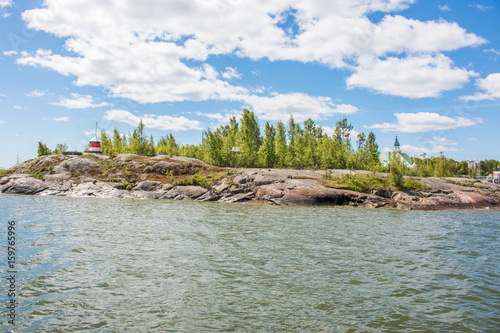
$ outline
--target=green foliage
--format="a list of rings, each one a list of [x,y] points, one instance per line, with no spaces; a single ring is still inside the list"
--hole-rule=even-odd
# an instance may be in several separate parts
[[[101,149],[104,154],[110,154],[130,153],[142,155],[160,154],[175,155],[197,158],[218,166],[242,167],[291,168],[335,168],[339,169],[348,167],[354,169],[380,170],[378,146],[375,141],[375,136],[372,132],[366,137],[362,132],[358,138],[357,150],[353,149],[350,142],[350,135],[352,127],[345,118],[337,122],[333,137],[326,136],[321,127],[316,125],[312,119],[307,119],[303,124],[303,129],[291,116],[287,127],[280,121],[275,127],[267,121],[262,138],[257,118],[254,113],[244,109],[240,124],[234,116],[230,120],[229,125],[222,125],[214,130],[208,129],[203,132],[203,142],[198,145],[180,145],[171,133],[161,137],[157,144],[151,135],[148,140],[142,120],[132,134],[125,136],[114,129],[112,140],[105,131],[101,131]]]
[[[206,188],[210,188],[211,184],[212,186],[212,181],[208,179],[202,175],[198,174],[196,174],[191,177],[191,184],[193,185],[197,185]]]
[[[450,180],[446,180],[446,183],[454,184],[459,186],[470,187],[476,187],[476,183],[479,182],[480,182],[480,180],[468,181],[461,182],[452,180],[448,179]]]
[[[10,172],[9,171],[4,169],[0,169],[0,178],[7,176],[8,176],[12,173]]]
[[[35,172],[29,175],[32,177],[40,180],[43,180],[43,178],[45,174],[45,173],[41,171],[36,171],[38,172]]]
[[[48,148],[46,144],[45,144],[40,141],[38,143],[38,149],[37,154],[38,152],[38,157],[48,155],[52,154],[51,153],[50,149]]]
[[[393,153],[390,160],[389,171],[390,175],[389,176],[391,184],[397,188],[400,188],[404,186],[404,176],[407,172],[407,168],[406,168],[401,160],[399,153]]]
[[[92,160],[97,162],[101,162],[100,161],[94,154],[84,154],[86,155],[81,155],[80,158],[84,158]]]
[[[403,190],[408,190],[421,191],[430,189],[430,188],[413,180],[407,179],[402,179],[399,186],[394,186],[393,181],[390,177],[380,177],[369,175],[362,176],[354,174],[343,175],[340,177],[332,177],[330,173],[325,172],[325,177],[326,181],[325,186],[336,188],[352,190],[354,191],[368,193],[374,190],[392,190],[396,189]]]
[[[62,154],[60,153],[64,152],[68,151],[68,146],[65,142],[64,144],[57,144],[54,150],[54,154]]]

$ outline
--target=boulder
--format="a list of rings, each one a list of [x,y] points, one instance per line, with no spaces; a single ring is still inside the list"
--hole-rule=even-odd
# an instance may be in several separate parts
[[[159,189],[162,185],[162,183],[158,181],[151,181],[145,180],[147,181],[142,181],[138,183],[137,184],[132,190],[149,191],[155,191]]]
[[[176,186],[174,187],[162,196],[161,199],[195,199],[201,196],[207,192],[208,190],[205,189],[199,186],[194,186],[191,185],[187,186]]]
[[[158,173],[164,173],[168,171],[172,171],[175,172],[183,168],[183,165],[175,162],[160,161],[152,166],[150,166],[151,171]]]
[[[115,161],[120,162],[125,162],[130,161],[139,155],[133,154],[118,154],[114,159]]]
[[[81,174],[89,174],[100,170],[100,164],[97,162],[88,158],[80,157],[74,157],[64,162],[59,165],[61,167],[65,167],[67,164],[67,171],[74,172]]]
[[[49,188],[47,184],[41,180],[30,177],[21,177],[19,178],[15,177],[11,178],[9,177],[9,181],[0,187],[0,192],[3,193],[18,194],[31,195],[39,193]]]
[[[52,174],[48,174],[43,177],[45,182],[54,184],[58,184],[60,185],[64,183],[70,178],[72,177],[72,174],[68,172],[62,172],[64,173]]]

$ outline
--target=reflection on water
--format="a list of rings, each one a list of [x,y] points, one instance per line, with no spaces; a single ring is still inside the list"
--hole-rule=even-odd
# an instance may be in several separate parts
[[[18,250],[20,290],[17,332],[35,331],[158,332],[254,331],[365,332],[369,331],[442,332],[494,332],[500,327],[500,250],[498,237],[500,213],[492,211],[465,211],[415,212],[327,207],[300,207],[252,206],[211,203],[80,198],[32,197],[0,195],[1,245],[5,245],[6,220],[15,219],[20,230]],[[4,284],[0,300],[4,305],[7,300]]]

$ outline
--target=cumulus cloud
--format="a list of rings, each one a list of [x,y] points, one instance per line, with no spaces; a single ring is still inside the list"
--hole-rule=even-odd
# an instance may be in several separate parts
[[[6,56],[9,56],[18,55],[18,52],[12,50],[10,51],[5,51],[2,53]]]
[[[13,5],[13,4],[12,0],[0,0],[0,8],[9,7]]]
[[[479,92],[473,95],[465,96],[461,96],[460,99],[467,101],[495,100],[500,98],[500,73],[489,74],[486,78],[476,80],[476,86],[481,90],[485,92],[479,93]]]
[[[394,113],[397,119],[397,123],[388,123],[376,124],[369,126],[365,126],[366,128],[373,129],[379,129],[385,132],[391,132],[395,131],[403,133],[412,133],[429,132],[433,131],[454,129],[456,128],[473,126],[483,121],[479,118],[472,119],[461,117],[454,118],[440,115],[436,113],[422,112],[417,113]]]
[[[325,2],[321,0],[300,1],[292,0],[239,2],[223,0],[206,1],[160,0],[145,0],[140,3],[90,0],[76,0],[65,2],[46,0],[43,7],[26,11],[22,15],[29,28],[44,31],[65,39],[65,52],[58,54],[51,50],[38,50],[33,53],[23,52],[17,60],[19,64],[50,68],[63,75],[76,77],[75,84],[79,86],[100,86],[109,90],[111,96],[127,98],[142,103],[218,100],[233,101],[249,94],[248,88],[230,84],[226,80],[239,78],[240,74],[234,68],[220,69],[206,63],[211,56],[229,55],[256,60],[262,59],[320,63],[332,68],[341,68],[355,72],[348,80],[348,87],[368,88],[382,93],[414,98],[439,96],[440,92],[461,87],[473,73],[451,65],[451,61],[439,52],[480,45],[486,42],[483,38],[467,32],[456,24],[442,20],[425,22],[386,14],[409,7],[415,0],[334,0]],[[381,12],[386,16],[378,23],[371,22],[368,15],[374,12]],[[398,75],[382,74],[382,69],[394,65]],[[286,20],[293,22],[293,29],[285,28],[282,23]],[[410,75],[400,78],[405,73],[416,74],[416,78]]]
[[[191,120],[184,117],[174,117],[166,115],[161,115],[145,114],[140,117],[133,114],[127,111],[121,110],[110,110],[105,112],[104,119],[126,123],[133,126],[137,126],[142,118],[144,126],[148,128],[154,128],[169,131],[180,131],[194,129],[203,129],[202,123],[196,120]]]
[[[380,93],[405,97],[410,98],[439,97],[442,91],[451,90],[459,88],[469,81],[469,77],[477,75],[475,72],[459,68],[453,67],[452,60],[443,55],[436,56],[424,55],[405,58],[390,57],[385,60],[381,60],[377,58],[364,58],[357,69],[354,74],[347,79],[347,88],[362,87],[367,88]]]
[[[51,104],[68,108],[69,109],[78,109],[91,108],[107,106],[110,104],[103,102],[95,105],[91,95],[81,95],[76,93],[72,93],[70,98],[60,98],[59,102],[55,102]]]
[[[301,93],[292,93],[288,94],[278,94],[268,97],[253,95],[249,95],[245,97],[245,103],[247,103],[247,108],[253,111],[260,119],[267,120],[272,120],[287,121],[292,114],[294,120],[300,122],[310,118],[314,120],[318,120],[326,118],[336,114],[353,114],[358,110],[355,106],[344,104],[335,104],[331,98],[327,97],[315,97]]]
[[[59,122],[69,121],[70,118],[68,117],[63,116],[65,117],[57,117],[53,118],[54,121]]]

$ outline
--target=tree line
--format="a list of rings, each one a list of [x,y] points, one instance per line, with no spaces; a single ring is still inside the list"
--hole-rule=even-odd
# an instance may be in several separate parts
[[[356,135],[354,145],[352,136],[353,126],[344,118],[336,122],[333,135],[329,136],[312,119],[308,119],[301,124],[296,122],[291,115],[287,123],[279,122],[275,125],[266,122],[262,132],[257,118],[253,112],[244,109],[240,122],[233,116],[227,125],[221,125],[213,130],[209,128],[203,132],[202,143],[195,145],[180,145],[171,133],[161,137],[156,142],[152,135],[147,136],[142,119],[132,133],[124,135],[115,128],[111,136],[103,129],[100,135],[102,154],[113,155],[124,153],[147,155],[160,154],[191,157],[199,159],[211,164],[224,167],[238,167],[339,169],[382,171],[390,171],[390,167],[382,167],[379,158],[380,154],[375,134],[370,131],[366,136],[363,132]],[[460,162],[441,156],[427,159],[413,158],[415,167],[409,168],[398,164],[398,172],[403,175],[427,177],[472,176],[489,174],[496,170],[500,162],[495,160],[481,161],[477,168],[469,168],[467,160]],[[58,144],[53,151],[40,141],[38,149],[38,156],[66,151],[68,147],[64,144]]]
[[[144,131],[144,125],[141,121],[136,129],[127,136],[120,134],[116,128],[111,138],[105,131],[101,131],[101,150],[103,154],[113,155],[124,153],[130,153],[146,155],[160,154],[184,156],[198,158],[216,166],[239,167],[296,168],[308,168],[325,169],[329,168],[350,169],[371,169],[380,167],[378,146],[375,135],[372,131],[367,135],[361,133],[357,135],[355,148],[351,142],[351,132],[353,127],[345,118],[337,122],[333,136],[329,136],[311,119],[304,121],[302,125],[298,123],[291,116],[286,126],[283,122],[278,122],[276,126],[266,121],[262,134],[257,118],[253,112],[244,109],[240,123],[233,116],[227,125],[222,125],[213,130],[209,128],[203,132],[203,139],[201,144],[180,146],[172,134],[162,136],[156,144],[152,136],[148,137]]]

